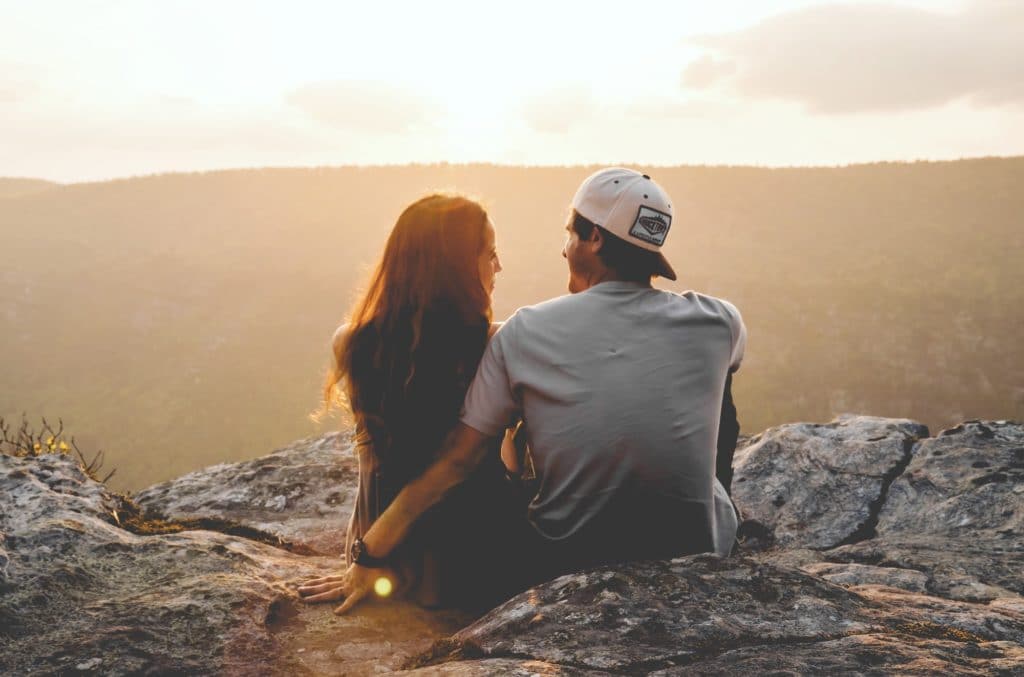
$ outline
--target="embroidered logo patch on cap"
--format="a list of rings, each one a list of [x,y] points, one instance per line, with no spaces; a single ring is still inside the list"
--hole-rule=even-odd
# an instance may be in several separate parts
[[[646,206],[640,206],[637,217],[629,232],[631,236],[660,247],[664,242],[671,224],[671,215],[667,214]]]

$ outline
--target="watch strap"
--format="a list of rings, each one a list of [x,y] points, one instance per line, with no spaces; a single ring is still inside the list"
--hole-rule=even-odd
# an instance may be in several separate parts
[[[365,544],[361,538],[357,538],[353,541],[349,555],[351,563],[370,568],[382,568],[387,566],[388,562],[387,558],[381,558],[372,556],[367,550]]]

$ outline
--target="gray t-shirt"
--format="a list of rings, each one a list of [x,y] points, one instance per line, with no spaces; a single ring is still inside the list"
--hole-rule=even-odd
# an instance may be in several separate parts
[[[516,417],[524,418],[540,489],[529,506],[529,519],[540,534],[554,541],[570,537],[595,517],[631,510],[638,496],[656,499],[658,505],[679,509],[692,530],[707,534],[716,551],[727,553],[736,520],[724,491],[715,479],[716,444],[726,374],[740,366],[747,334],[738,309],[726,301],[691,291],[681,295],[631,282],[603,282],[583,292],[519,309],[491,339],[466,397],[461,421],[486,435],[499,435]],[[625,515],[625,519],[666,519],[672,516]]]

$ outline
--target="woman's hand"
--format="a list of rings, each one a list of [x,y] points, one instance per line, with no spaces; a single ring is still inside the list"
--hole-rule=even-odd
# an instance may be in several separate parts
[[[340,615],[346,613],[371,592],[380,578],[388,578],[386,569],[375,569],[352,564],[343,574],[310,580],[299,586],[298,592],[304,601],[311,602],[331,601],[341,599],[345,601],[334,609],[334,613]]]

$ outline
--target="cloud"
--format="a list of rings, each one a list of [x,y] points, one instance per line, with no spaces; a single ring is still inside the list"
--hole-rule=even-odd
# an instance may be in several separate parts
[[[647,118],[653,120],[665,119],[676,120],[687,118],[693,120],[703,119],[720,121],[734,116],[744,108],[740,103],[716,98],[708,98],[694,97],[683,99],[665,96],[651,96],[640,102],[630,103],[623,107],[624,117],[630,119]]]
[[[592,115],[595,104],[589,88],[577,85],[568,85],[550,89],[527,99],[522,108],[522,117],[533,130],[545,133],[561,134],[567,132],[576,123]]]
[[[821,6],[779,14],[737,33],[697,37],[693,41],[710,52],[690,64],[682,73],[683,86],[691,89],[728,88],[753,99],[779,99],[800,102],[811,112],[828,114],[926,109],[964,98],[981,107],[1024,103],[1024,40],[1020,28],[1024,23],[1024,3],[1013,0],[977,0],[958,13],[946,14],[905,7],[878,4]]]
[[[0,61],[0,103],[13,103],[30,99],[40,91],[35,70],[20,64]]]
[[[347,130],[382,133],[400,133],[406,131],[420,123],[431,123],[437,116],[437,109],[430,101],[411,92],[379,82],[347,81],[334,81],[308,84],[289,93],[286,98],[287,102],[301,110],[315,120],[329,127]]]
[[[705,55],[688,65],[683,74],[683,84],[688,87],[699,89],[707,88],[722,78],[732,75],[736,70],[736,63],[732,61],[720,60],[711,55]]]

